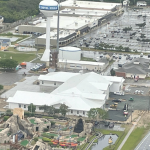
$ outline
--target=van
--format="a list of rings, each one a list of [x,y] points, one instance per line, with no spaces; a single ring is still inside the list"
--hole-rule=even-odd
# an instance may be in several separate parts
[[[140,57],[143,57],[143,53],[142,54],[141,52]]]

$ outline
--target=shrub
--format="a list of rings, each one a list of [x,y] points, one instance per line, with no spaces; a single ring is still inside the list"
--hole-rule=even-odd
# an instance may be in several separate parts
[[[51,139],[55,138],[53,137],[55,136],[50,136]]]
[[[46,132],[48,131],[48,128],[44,128],[43,131]]]
[[[55,125],[55,122],[51,121],[51,124],[52,126]]]
[[[13,114],[9,108],[6,112],[6,115],[10,115],[9,116]]]
[[[41,139],[45,142],[50,142],[52,141],[48,138],[44,137]]]
[[[38,137],[35,137],[34,140],[36,143],[38,141]]]
[[[51,138],[51,135],[44,133],[43,132],[42,136],[47,138]]]
[[[10,116],[4,116],[3,121],[7,121],[9,117]]]
[[[25,114],[24,115],[28,117],[33,117],[35,114],[27,111],[23,113]]]
[[[3,85],[0,85],[0,90],[4,89],[3,88]]]

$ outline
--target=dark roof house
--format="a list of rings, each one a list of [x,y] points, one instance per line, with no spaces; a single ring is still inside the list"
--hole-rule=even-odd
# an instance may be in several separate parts
[[[116,71],[116,75],[118,76],[127,77],[127,73],[129,76],[129,74],[136,75],[142,75],[147,76],[150,72],[150,66],[149,68],[150,64],[150,60],[148,59],[141,58],[137,58],[131,61],[131,62],[124,64],[121,68],[114,70]]]

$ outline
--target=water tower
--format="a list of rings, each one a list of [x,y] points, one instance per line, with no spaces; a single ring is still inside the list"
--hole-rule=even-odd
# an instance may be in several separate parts
[[[47,17],[46,30],[46,48],[43,55],[41,59],[41,61],[49,62],[51,60],[49,59],[53,57],[51,56],[50,55],[50,19],[58,10],[58,3],[56,1],[52,0],[44,0],[40,2],[39,7],[40,11]]]

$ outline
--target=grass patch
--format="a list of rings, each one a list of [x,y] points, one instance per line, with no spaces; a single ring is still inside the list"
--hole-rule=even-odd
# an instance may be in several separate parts
[[[78,138],[77,141],[81,141],[80,142],[84,140],[85,140],[86,137],[80,137],[82,138]]]
[[[10,52],[6,52],[0,51],[0,55],[1,59],[10,59],[11,56],[13,58],[11,59],[18,61],[18,63],[25,62],[23,61],[27,62],[32,60],[37,57],[36,56],[35,54],[18,53]]]
[[[92,58],[83,57],[82,56],[81,61],[90,61],[95,62],[97,61]]]
[[[4,129],[0,129],[0,133],[2,130]]]
[[[51,133],[43,133],[48,135],[51,136],[59,136],[57,134]]]
[[[93,143],[98,143],[98,139],[95,139]]]
[[[135,148],[138,144],[144,137],[146,134],[148,130],[148,129],[143,127],[141,128],[137,127],[139,128],[134,129],[132,133],[131,133],[129,137],[122,148],[122,150],[128,150],[126,149],[131,150],[135,149]]]
[[[146,77],[145,80],[150,80],[150,77]]]
[[[35,124],[36,124],[34,119],[30,119],[30,123]]]
[[[30,142],[28,140],[23,140],[23,142],[22,140],[20,144],[23,146],[25,146]]]

